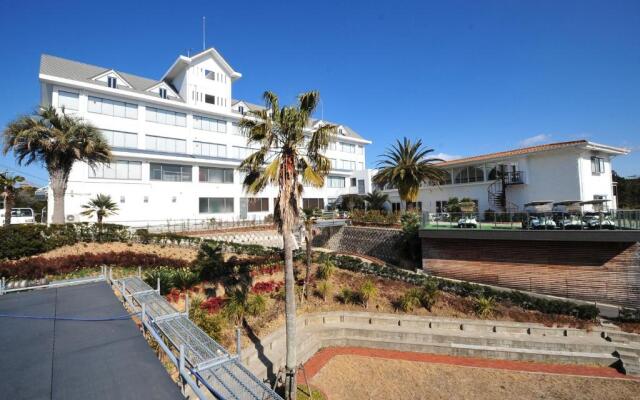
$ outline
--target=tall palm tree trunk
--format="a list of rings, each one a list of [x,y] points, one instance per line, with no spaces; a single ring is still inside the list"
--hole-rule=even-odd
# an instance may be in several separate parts
[[[52,223],[57,224],[65,224],[65,212],[64,199],[67,186],[68,175],[62,171],[49,171],[52,191],[53,191],[53,198],[54,202],[53,206]]]
[[[283,231],[284,262],[285,260],[285,306],[286,328],[286,361],[285,370],[286,374],[285,385],[285,399],[290,400],[295,400],[296,396],[296,382],[295,378],[296,364],[296,314],[295,291],[295,281],[293,267],[293,238],[291,230]]]
[[[4,226],[9,226],[11,222],[11,218],[12,210],[14,203],[14,197],[11,193],[6,193],[4,197],[4,208],[5,212],[4,217]]]
[[[304,283],[303,292],[304,298],[308,298],[308,289],[310,273],[312,257],[311,238],[311,232],[307,231],[305,239],[306,249],[306,270]]]

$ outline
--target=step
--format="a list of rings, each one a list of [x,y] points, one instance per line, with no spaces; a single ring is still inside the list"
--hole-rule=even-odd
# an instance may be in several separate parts
[[[401,330],[380,326],[375,327],[351,325],[342,325],[338,328],[317,329],[318,334],[322,336],[330,336],[340,334],[346,336],[362,336],[386,340],[407,341],[429,344],[446,344],[455,342],[474,345],[538,349],[548,351],[570,351],[604,353],[612,353],[616,348],[612,343],[602,340],[598,340],[591,338],[543,337],[535,337],[516,335],[510,335],[490,333],[476,334],[460,331],[455,332],[431,330],[427,331]]]
[[[470,345],[456,343],[448,344],[440,343],[398,342],[366,337],[353,336],[345,338],[343,342],[348,346],[380,348],[403,351],[443,354],[472,357],[510,360],[531,361],[556,363],[611,366],[619,360],[612,355],[607,353],[575,352],[554,351],[520,348],[512,348],[492,346]],[[323,346],[331,345],[335,339],[328,339],[323,342]]]

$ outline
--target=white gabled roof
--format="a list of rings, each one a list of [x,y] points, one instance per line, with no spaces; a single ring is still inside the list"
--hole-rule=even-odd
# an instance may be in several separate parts
[[[190,57],[180,55],[160,80],[172,79],[185,67],[204,57],[212,57],[225,71],[229,75],[233,81],[243,76],[242,74],[234,70],[218,52],[215,48],[210,48]]]
[[[118,81],[118,85],[124,86],[131,89],[132,87],[133,86],[116,71],[112,69],[110,69],[93,77],[92,80],[96,81],[106,76],[114,76],[116,77]]]

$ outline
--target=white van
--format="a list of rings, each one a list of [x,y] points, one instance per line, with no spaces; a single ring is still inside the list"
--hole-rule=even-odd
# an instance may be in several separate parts
[[[20,224],[35,223],[34,212],[31,208],[13,208],[11,211],[11,224]],[[5,216],[5,210],[0,208],[0,224],[2,224],[4,220]]]

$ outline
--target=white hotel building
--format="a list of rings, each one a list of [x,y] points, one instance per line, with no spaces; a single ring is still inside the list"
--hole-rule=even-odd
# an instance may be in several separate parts
[[[428,184],[421,186],[416,207],[432,213],[446,212],[448,199],[452,197],[468,198],[476,203],[478,212],[482,215],[487,210],[502,212],[524,211],[526,203],[541,201],[548,202],[606,200],[606,208],[617,209],[616,187],[612,179],[612,162],[615,157],[628,154],[628,149],[595,143],[585,140],[552,143],[457,159],[436,164],[446,172],[445,182],[437,186]],[[400,209],[400,201],[397,190],[385,190],[394,209]]]
[[[112,147],[113,157],[111,164],[92,169],[83,163],[74,164],[65,198],[66,221],[82,221],[87,219],[80,215],[82,205],[99,193],[108,194],[117,202],[120,210],[117,216],[109,217],[108,222],[142,223],[149,221],[214,218],[218,220],[260,218],[273,213],[277,187],[269,187],[257,196],[251,196],[244,192],[239,164],[252,151],[237,126],[246,111],[260,107],[232,97],[232,83],[243,76],[229,65],[215,49],[211,48],[191,57],[180,56],[159,80],[144,78],[104,67],[95,66],[47,55],[42,55],[39,76],[41,87],[41,105],[64,108],[67,113],[73,113],[92,123],[101,130]],[[324,208],[341,194],[370,192],[371,172],[365,168],[365,146],[370,143],[347,126],[338,124],[339,135],[326,152],[332,163],[333,168],[323,188],[304,187],[302,207],[307,208]],[[323,124],[318,120],[312,120],[312,125]],[[53,203],[50,193],[49,206]]]

